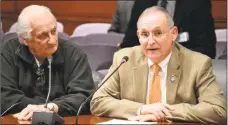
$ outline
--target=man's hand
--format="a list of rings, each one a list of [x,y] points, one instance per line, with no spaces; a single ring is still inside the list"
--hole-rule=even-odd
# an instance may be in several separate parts
[[[167,104],[163,103],[155,103],[153,104],[143,105],[140,112],[140,115],[146,115],[151,114],[156,117],[157,120],[159,121],[163,121],[165,120],[165,116],[173,116],[170,114],[171,113],[169,112],[174,110],[174,108]],[[146,116],[146,119],[153,117],[151,116]]]
[[[34,111],[44,111],[48,109],[44,108],[44,105],[35,105],[29,104],[27,107],[22,110],[18,118],[20,120],[27,120],[31,119]]]

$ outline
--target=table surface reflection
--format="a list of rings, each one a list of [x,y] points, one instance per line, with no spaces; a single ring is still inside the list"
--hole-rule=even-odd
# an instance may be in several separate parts
[[[114,119],[112,118],[102,117],[98,117],[91,115],[80,115],[78,120],[79,122],[79,124],[94,124],[107,121],[110,120]],[[30,120],[26,121],[22,121],[18,120],[16,116],[12,115],[7,115],[3,117],[1,117],[1,124],[30,124],[33,122]],[[188,125],[205,125],[205,124],[199,123],[181,123],[179,122],[180,123],[175,122],[177,123],[172,122],[174,123],[162,122],[158,122],[158,124],[171,124]],[[72,117],[63,117],[64,120],[64,124],[75,124],[75,116],[70,116]],[[215,125],[216,124],[212,124],[211,125]],[[211,124],[208,124],[206,125],[210,125]]]

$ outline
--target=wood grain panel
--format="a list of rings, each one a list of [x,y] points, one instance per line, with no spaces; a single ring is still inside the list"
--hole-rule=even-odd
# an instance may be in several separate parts
[[[212,3],[212,14],[214,19],[215,27],[215,28],[219,29],[217,28],[226,28],[227,26],[227,2],[226,0],[213,0]]]
[[[64,32],[65,32],[71,35],[76,26],[77,26],[84,23],[95,22],[100,22],[111,23],[113,14],[115,9],[116,1],[98,1],[94,0],[86,1],[88,0],[82,1],[54,1],[56,0],[43,1],[39,0],[41,1],[15,1],[15,8],[18,13],[25,7],[29,5],[34,4],[43,5],[49,7],[53,13],[56,17],[58,21],[62,22],[64,25]],[[11,20],[8,18],[6,18],[6,16],[3,12],[3,20]],[[9,28],[7,24],[7,27],[3,27],[4,31],[7,31]],[[12,16],[17,17],[18,15],[11,14],[8,16]],[[12,22],[17,21],[14,19],[10,19],[14,21]],[[3,23],[4,23],[8,21],[3,21]]]
[[[212,1],[212,11],[213,9],[212,13],[214,18],[219,19],[227,19],[227,10],[226,12],[227,8],[227,1],[223,1],[219,0],[221,1]]]
[[[38,4],[43,5],[49,7],[56,16],[58,15],[73,16],[77,15],[81,16],[100,17],[111,17],[114,9],[115,7],[115,1],[54,1],[51,0],[47,1],[33,1],[32,3],[34,4]],[[24,7],[25,7],[31,4],[31,2],[30,1],[21,1],[19,2],[18,3],[18,8],[20,12]]]
[[[1,3],[1,11],[4,13],[11,12],[15,12],[15,1],[5,1]]]
[[[23,8],[29,5],[33,4],[37,4],[46,6],[50,8],[53,13],[56,17],[58,21],[62,22],[64,26],[64,32],[69,33],[67,34],[71,35],[76,26],[85,23],[98,22],[111,23],[112,19],[112,16],[115,10],[116,2],[115,0],[99,0],[101,1],[95,0],[83,0],[67,1],[61,0],[63,1],[57,0],[38,0],[35,1],[31,0],[8,0],[6,1],[2,1],[2,18],[3,28],[4,32],[7,32],[10,26],[15,22],[16,22],[18,15]],[[227,23],[227,0],[212,0],[212,13],[214,18],[215,28],[226,28],[227,26],[226,21]]]
[[[16,22],[18,14],[17,15],[16,6],[16,1],[7,0],[9,1],[5,1],[1,2],[1,18],[3,31],[6,32],[13,23]]]

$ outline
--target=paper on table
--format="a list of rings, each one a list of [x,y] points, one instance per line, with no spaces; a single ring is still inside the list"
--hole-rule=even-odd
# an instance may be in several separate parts
[[[109,121],[98,123],[99,124],[155,124],[158,122],[144,122],[134,121],[122,120],[114,119]]]
[[[14,116],[12,117],[18,118],[20,114],[21,113],[17,113],[12,115]]]

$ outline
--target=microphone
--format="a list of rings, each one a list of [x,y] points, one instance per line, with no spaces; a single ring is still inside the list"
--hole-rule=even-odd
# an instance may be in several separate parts
[[[47,97],[44,108],[47,108],[47,104],[50,96],[51,90],[51,65],[53,57],[52,56],[48,56],[47,59],[49,63],[49,67],[48,65],[49,71],[49,88]]]
[[[56,112],[52,111],[36,111],[34,112],[33,113],[32,120],[32,124],[42,124],[46,125],[51,124],[55,124],[62,125],[64,121],[63,120]],[[47,103],[48,103],[51,91],[51,65],[53,57],[52,56],[48,56],[47,59],[49,63],[48,67],[49,69],[49,88],[48,93],[44,107],[45,108],[47,108]]]
[[[121,62],[115,70],[104,80],[103,81],[100,85],[94,92],[90,94],[90,96],[85,99],[81,104],[77,112],[76,118],[76,122],[75,125],[78,125],[78,117],[80,113],[82,108],[87,102],[94,94],[101,86],[103,86],[104,83],[117,71],[120,67],[121,65],[122,67],[122,64],[126,63],[128,60],[129,59],[128,56],[125,56],[123,57]]]

